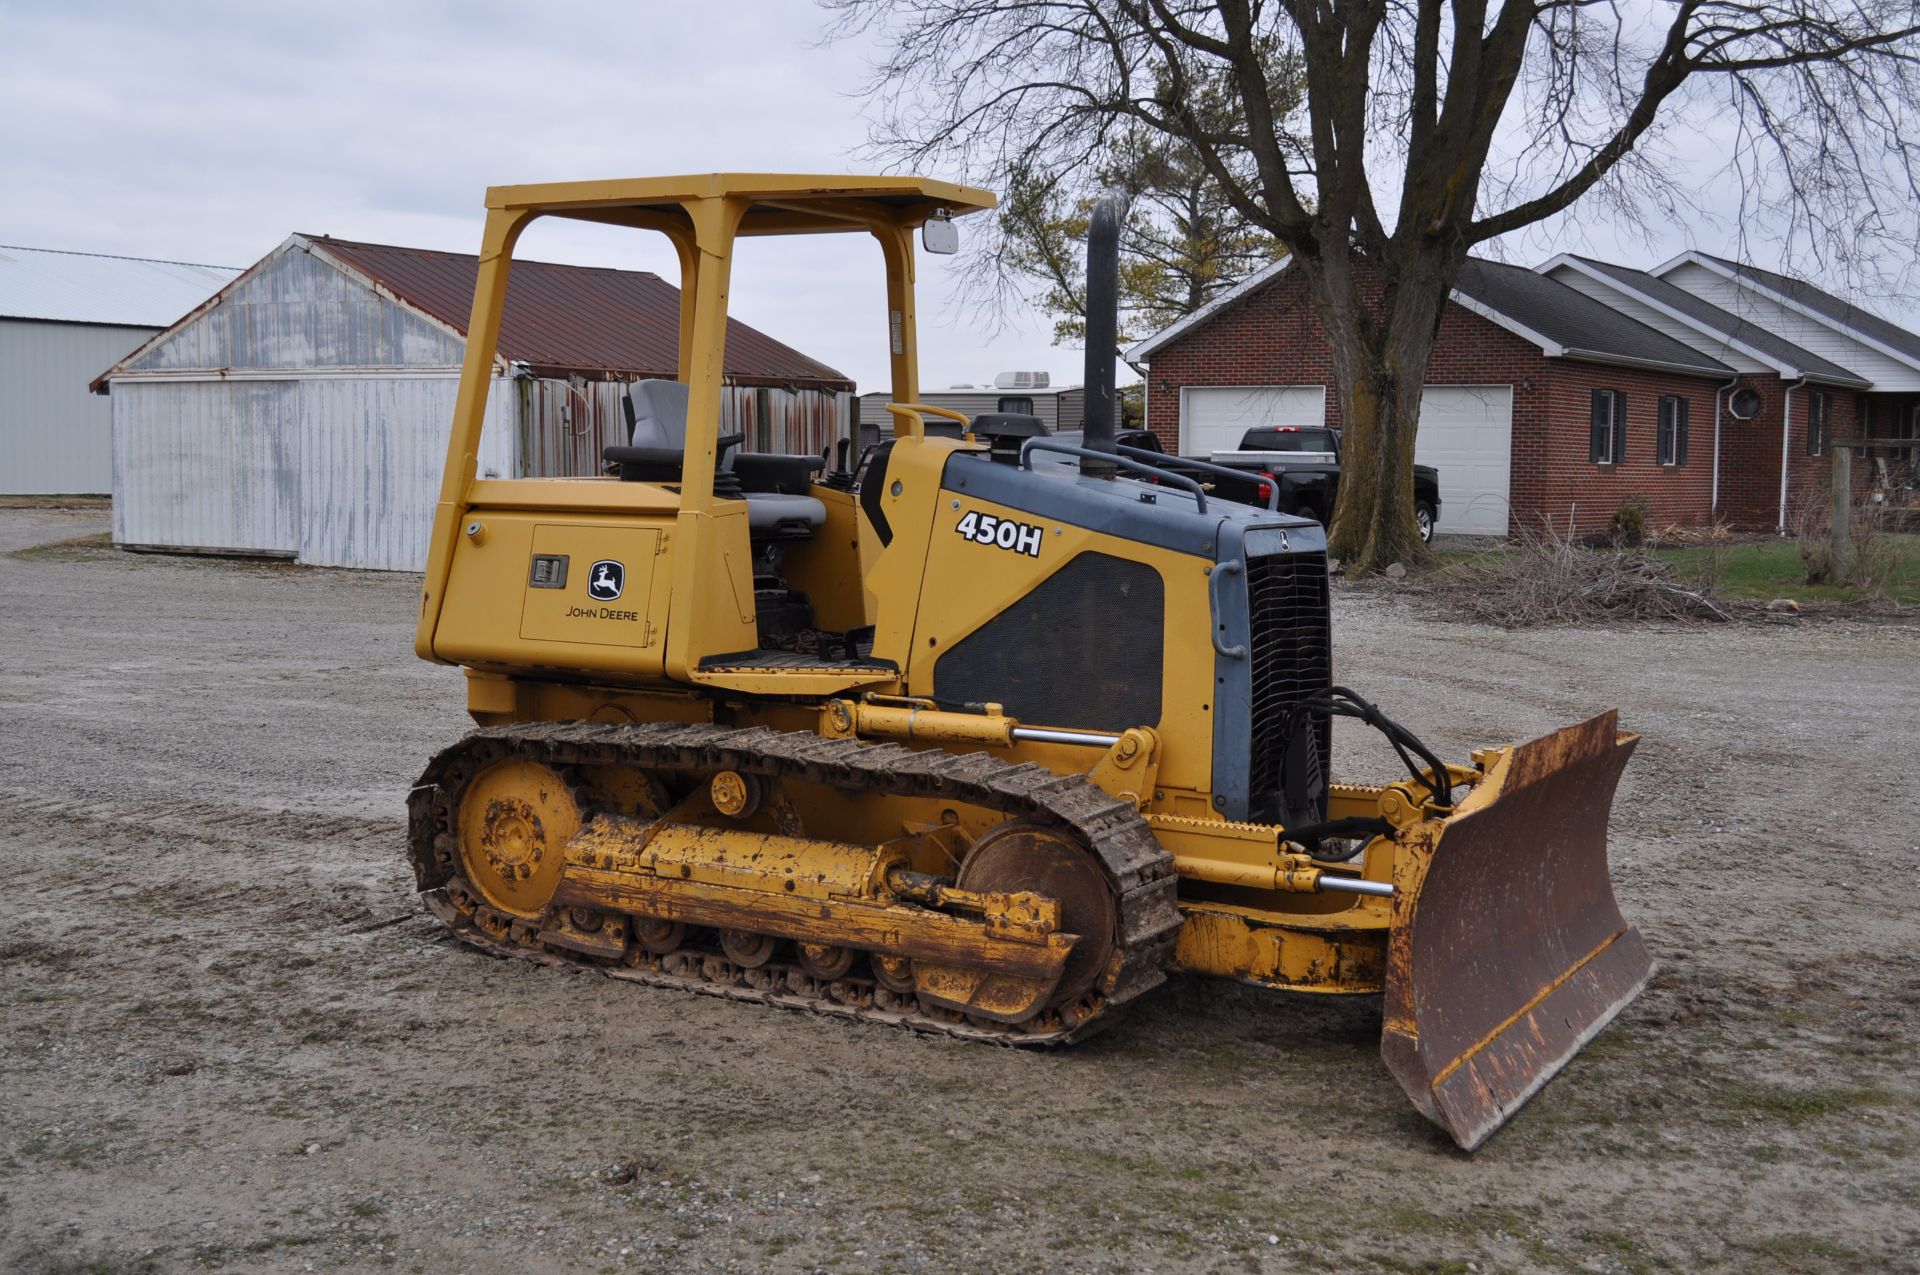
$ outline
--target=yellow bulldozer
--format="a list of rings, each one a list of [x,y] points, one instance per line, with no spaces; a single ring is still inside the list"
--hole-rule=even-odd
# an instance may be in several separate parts
[[[463,666],[475,731],[431,760],[410,796],[410,855],[427,907],[463,940],[497,955],[591,967],[616,978],[1006,1044],[1063,1045],[1105,1028],[1175,970],[1307,994],[1384,994],[1383,1060],[1418,1108],[1467,1149],[1478,1145],[1645,986],[1652,962],[1614,902],[1606,864],[1606,826],[1614,789],[1635,743],[1607,713],[1535,741],[1445,763],[1378,708],[1333,682],[1324,533],[1316,523],[1212,497],[1206,483],[1113,442],[1116,206],[1101,202],[1089,238],[1090,327],[1085,437],[1069,446],[1028,416],[967,416],[918,402],[915,250],[951,251],[959,218],[994,206],[990,192],[921,178],[715,174],[491,188],[477,284],[415,644],[421,658]],[[681,263],[678,376],[629,386],[627,444],[606,448],[606,474],[572,479],[478,479],[476,459],[516,239],[536,217],[569,218],[663,233]],[[754,454],[722,430],[723,362],[734,246],[743,235],[869,235],[885,272],[892,436],[858,458]],[[1385,733],[1407,773],[1379,786],[1330,778],[1332,717],[1349,716]]]

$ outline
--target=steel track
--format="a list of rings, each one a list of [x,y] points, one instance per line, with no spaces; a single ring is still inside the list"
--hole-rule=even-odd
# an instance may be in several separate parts
[[[495,955],[590,970],[620,979],[964,1038],[1023,1045],[1062,1044],[1085,1038],[1110,1025],[1123,1007],[1163,981],[1180,923],[1172,861],[1133,806],[1110,796],[1079,776],[1062,776],[1032,763],[1010,763],[983,753],[956,754],[765,729],[670,723],[634,725],[543,721],[482,729],[432,759],[409,798],[410,857],[428,909],[463,940]],[[617,963],[540,943],[531,925],[514,926],[511,935],[488,934],[448,894],[458,870],[454,823],[461,786],[483,766],[510,756],[543,763],[563,772],[572,767],[626,767],[680,780],[726,770],[832,786],[854,801],[869,793],[941,798],[1064,829],[1095,853],[1114,888],[1120,911],[1115,950],[1092,993],[1024,1025],[1009,1027],[927,1010],[857,974],[823,984],[795,964],[778,962],[749,971],[737,968],[712,949],[687,948],[659,957],[633,948]]]

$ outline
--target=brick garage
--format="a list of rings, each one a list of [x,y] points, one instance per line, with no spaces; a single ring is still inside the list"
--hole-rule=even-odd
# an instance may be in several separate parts
[[[1582,535],[1603,531],[1623,505],[1643,504],[1654,527],[1697,527],[1718,520],[1743,528],[1772,528],[1786,520],[1827,470],[1823,449],[1809,446],[1809,401],[1824,399],[1827,435],[1853,432],[1864,411],[1890,436],[1913,427],[1915,396],[1869,393],[1871,381],[1770,333],[1763,342],[1750,324],[1693,297],[1683,301],[1693,326],[1646,311],[1602,286],[1574,287],[1553,271],[1565,257],[1538,270],[1470,260],[1443,315],[1430,366],[1417,458],[1442,470],[1441,531],[1508,532],[1545,525]],[[1212,427],[1196,432],[1194,405],[1211,389],[1231,386],[1248,397],[1247,424],[1260,424],[1254,387],[1326,388],[1323,408],[1309,394],[1279,395],[1305,415],[1284,422],[1341,424],[1328,344],[1306,293],[1304,279],[1281,262],[1128,353],[1147,381],[1147,421],[1166,449],[1190,455],[1233,444]],[[1510,430],[1504,475],[1454,475],[1431,451],[1444,445],[1448,422],[1434,419],[1433,409],[1460,395],[1449,387],[1500,387],[1511,397]],[[1610,392],[1624,409],[1624,446],[1595,460],[1597,391]],[[1659,455],[1663,400],[1674,400],[1685,414],[1685,448]],[[1780,481],[1784,427],[1789,491],[1783,515]],[[1736,420],[1729,400],[1742,389],[1745,417]],[[1488,508],[1505,506],[1505,526]]]

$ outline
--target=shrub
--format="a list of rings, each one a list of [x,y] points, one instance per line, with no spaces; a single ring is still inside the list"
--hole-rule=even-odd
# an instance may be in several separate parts
[[[1636,548],[1646,541],[1650,511],[1645,501],[1637,497],[1630,497],[1613,513],[1609,526],[1609,540],[1615,547]]]

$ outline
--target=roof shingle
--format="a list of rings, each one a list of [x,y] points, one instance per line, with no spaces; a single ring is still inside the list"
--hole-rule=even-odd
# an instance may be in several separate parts
[[[1528,268],[1471,257],[1463,265],[1454,283],[1454,290],[1561,347],[1567,356],[1689,370],[1722,377],[1734,376],[1733,368],[1572,288]]]
[[[1814,380],[1860,386],[1871,384],[1867,379],[1772,332],[1645,271],[1581,256],[1575,258],[1623,287],[1682,314],[1730,340],[1748,346]]]

